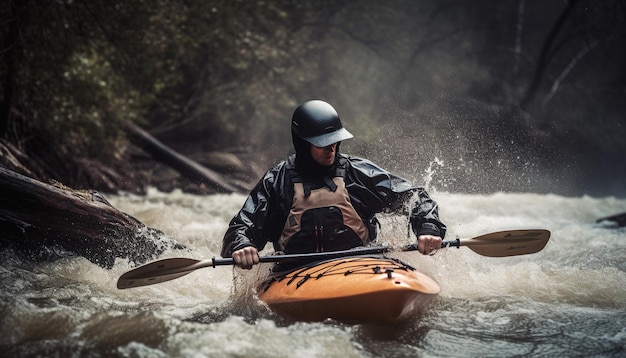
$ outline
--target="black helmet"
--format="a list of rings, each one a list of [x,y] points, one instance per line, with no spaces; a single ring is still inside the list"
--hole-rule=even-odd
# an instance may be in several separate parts
[[[341,141],[347,139],[353,138],[353,135],[343,127],[338,114],[334,108],[329,104],[320,100],[311,100],[300,105],[295,111],[292,118],[292,135],[296,136],[317,147],[321,148]]]

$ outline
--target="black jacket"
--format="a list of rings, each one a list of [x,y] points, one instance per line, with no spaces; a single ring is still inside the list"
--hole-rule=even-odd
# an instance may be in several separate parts
[[[439,221],[437,205],[423,188],[417,188],[407,181],[381,168],[368,160],[337,154],[337,164],[345,169],[344,180],[353,206],[370,231],[370,241],[376,239],[375,214],[382,212],[402,213],[407,211],[405,204],[417,193],[417,200],[411,212],[410,221],[413,232],[417,235],[430,234],[445,237],[446,226]],[[280,236],[291,207],[294,193],[291,170],[295,163],[295,154],[267,171],[250,193],[241,209],[231,221],[224,237],[221,255],[229,258],[233,252],[247,246],[254,246],[261,251],[268,242],[276,243]],[[321,179],[319,185],[324,185]]]

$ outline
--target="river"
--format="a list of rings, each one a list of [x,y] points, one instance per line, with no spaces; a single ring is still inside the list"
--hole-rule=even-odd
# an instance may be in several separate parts
[[[545,228],[553,233],[545,250],[533,255],[499,258],[482,257],[466,248],[441,249],[435,256],[422,256],[413,251],[395,254],[439,282],[442,290],[429,313],[399,326],[350,325],[333,322],[309,323],[289,322],[268,312],[255,298],[251,285],[269,267],[261,264],[256,270],[246,271],[225,267],[203,269],[176,280],[151,286],[121,290],[116,289],[117,277],[134,266],[120,259],[110,271],[79,257],[70,257],[47,263],[36,264],[18,259],[8,251],[0,252],[0,356],[9,357],[434,357],[510,357],[514,356],[621,357],[626,356],[626,230],[594,222],[598,218],[626,211],[626,199],[611,197],[568,197],[527,193],[497,193],[486,195],[430,192],[440,205],[440,215],[449,227],[448,238],[476,236],[493,231],[524,228]],[[228,222],[244,201],[240,194],[200,196],[178,192],[166,193],[150,190],[146,196],[123,195],[107,196],[113,206],[166,233],[189,247],[187,251],[168,251],[162,257],[210,258],[219,255],[221,240]],[[408,242],[405,218],[383,217],[382,242],[398,246]]]

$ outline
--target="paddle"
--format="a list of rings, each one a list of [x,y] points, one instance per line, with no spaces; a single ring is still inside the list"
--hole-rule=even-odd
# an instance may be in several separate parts
[[[535,253],[541,250],[547,243],[550,236],[549,230],[513,230],[490,233],[473,238],[442,241],[442,248],[467,246],[473,251],[481,255],[491,257],[500,257],[521,255]],[[179,278],[201,268],[235,264],[232,258],[204,260],[185,258],[168,258],[149,263],[129,271],[119,277],[116,288],[121,289],[137,287],[155,284]],[[392,247],[380,246],[329,252],[263,256],[259,258],[261,262],[289,262],[305,260],[311,261],[332,259],[342,257],[378,254],[393,251]],[[417,243],[404,247],[402,251],[410,251],[417,250]]]

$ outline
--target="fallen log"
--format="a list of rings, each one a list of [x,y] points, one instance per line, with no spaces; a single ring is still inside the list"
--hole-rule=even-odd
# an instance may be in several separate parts
[[[133,217],[116,209],[98,191],[76,191],[58,184],[52,185],[43,183],[4,168],[0,168],[0,237],[0,247],[4,249],[9,248],[34,260],[49,260],[69,255],[78,255],[83,256],[92,262],[106,268],[112,268],[116,258],[127,259],[132,262],[139,264],[155,258],[167,249],[184,247],[158,230],[148,227]]]
[[[243,189],[228,182],[218,173],[178,153],[167,146],[136,125],[130,123],[125,126],[131,134],[131,141],[148,153],[156,160],[171,167],[190,180],[199,182],[212,187],[217,191],[226,193],[239,192]]]

